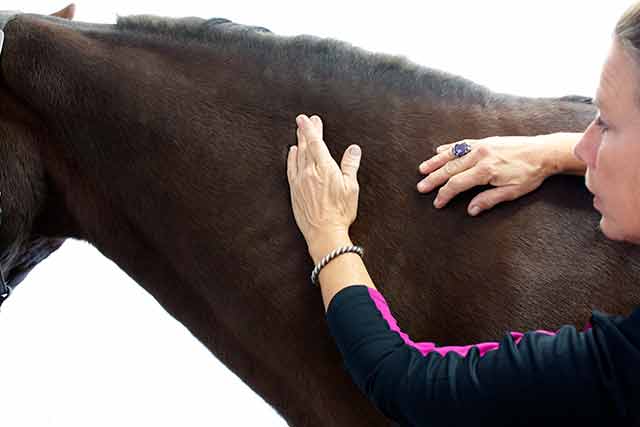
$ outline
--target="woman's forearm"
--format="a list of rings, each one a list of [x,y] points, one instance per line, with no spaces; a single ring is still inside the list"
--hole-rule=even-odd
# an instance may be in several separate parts
[[[346,287],[357,284],[363,284],[369,287],[376,289],[371,278],[368,273],[361,257],[356,253],[349,252],[338,256],[330,261],[326,266],[321,269],[318,277],[326,314],[330,302],[339,291]],[[335,249],[353,244],[347,233],[330,233],[319,236],[314,241],[309,243],[309,252],[316,266],[322,259],[325,256]]]
[[[550,175],[557,174],[585,175],[586,167],[585,163],[575,156],[573,150],[575,146],[581,138],[583,134],[582,132],[579,133],[557,133],[546,135],[541,135],[543,142],[548,149],[545,152],[545,158]]]

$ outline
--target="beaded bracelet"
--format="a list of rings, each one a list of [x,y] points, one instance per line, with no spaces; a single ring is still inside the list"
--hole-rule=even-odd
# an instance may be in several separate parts
[[[334,258],[342,254],[349,252],[353,252],[358,253],[362,258],[364,249],[362,247],[357,245],[349,245],[336,249],[326,256],[316,265],[311,274],[311,281],[313,286],[317,286],[317,281],[320,270],[330,261]]]

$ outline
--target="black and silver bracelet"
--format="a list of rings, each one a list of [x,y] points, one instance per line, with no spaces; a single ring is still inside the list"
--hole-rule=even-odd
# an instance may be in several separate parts
[[[342,254],[349,252],[353,252],[358,253],[362,258],[364,249],[362,247],[357,245],[349,245],[336,249],[327,255],[316,265],[311,274],[311,281],[313,286],[317,286],[317,281],[320,270],[330,261],[334,258]]]

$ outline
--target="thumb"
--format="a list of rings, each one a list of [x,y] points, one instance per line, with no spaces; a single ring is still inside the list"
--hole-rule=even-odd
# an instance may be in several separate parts
[[[357,145],[351,145],[344,153],[341,162],[341,169],[344,175],[348,176],[354,180],[357,180],[357,172],[359,167],[361,156],[361,148]]]

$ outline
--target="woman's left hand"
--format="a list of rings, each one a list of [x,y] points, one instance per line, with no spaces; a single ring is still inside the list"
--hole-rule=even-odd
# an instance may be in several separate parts
[[[290,187],[293,212],[297,224],[309,246],[318,239],[330,234],[348,233],[349,226],[356,220],[359,190],[357,175],[361,156],[360,147],[356,145],[351,146],[344,152],[340,168],[332,157],[323,139],[323,129],[320,117],[313,115],[310,120],[306,115],[302,114],[296,117],[298,145],[290,147],[287,160],[287,174]]]

